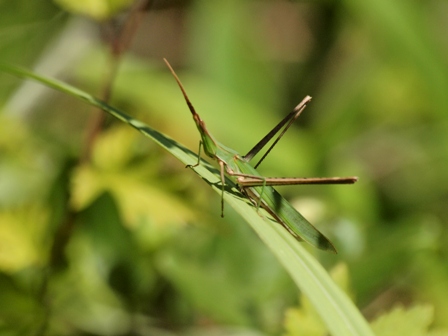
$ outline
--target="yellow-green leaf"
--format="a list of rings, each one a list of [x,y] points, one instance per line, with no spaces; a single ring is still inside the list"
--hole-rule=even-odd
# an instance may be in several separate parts
[[[416,306],[406,309],[401,306],[396,307],[391,311],[379,317],[370,325],[377,336],[393,336],[397,335],[416,336],[425,336],[429,327],[433,320],[434,310],[432,306],[428,305],[416,305]]]
[[[75,14],[79,14],[83,15],[88,16],[97,20],[103,20],[112,17],[120,11],[132,4],[134,0],[54,0],[59,6],[66,10]]]
[[[39,264],[43,264],[46,253],[48,250],[44,241],[45,227],[48,222],[48,213],[42,208],[38,206],[29,206],[14,210],[0,212],[0,270],[7,273],[12,273],[33,265]]]

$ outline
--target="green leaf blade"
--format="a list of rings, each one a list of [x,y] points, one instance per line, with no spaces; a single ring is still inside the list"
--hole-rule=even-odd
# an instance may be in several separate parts
[[[302,292],[308,297],[326,325],[332,335],[349,336],[374,335],[368,324],[354,304],[342,290],[335,284],[326,271],[308,251],[299,243],[279,224],[268,219],[268,214],[261,210],[262,217],[236,188],[235,184],[227,178],[228,187],[224,196],[225,200],[247,221],[278,259],[288,272]],[[137,120],[82,91],[67,84],[41,76],[15,66],[0,64],[0,70],[18,76],[36,80],[43,84],[87,102],[103,110],[140,131],[188,166],[197,163],[197,155],[170,138]],[[221,193],[219,173],[217,169],[204,161],[194,169],[216,192]]]

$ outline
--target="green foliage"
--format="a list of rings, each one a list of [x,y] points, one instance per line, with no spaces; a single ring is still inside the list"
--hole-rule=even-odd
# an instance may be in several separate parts
[[[320,317],[308,298],[301,294],[300,300],[301,306],[297,308],[290,308],[286,311],[285,318],[285,336],[292,336],[301,335],[305,336],[310,335],[324,335],[328,334],[328,330]],[[349,276],[347,266],[339,263],[330,273],[333,279],[344,292],[348,293],[349,289],[348,280]]]
[[[122,10],[131,5],[133,1],[131,0],[75,0],[54,0],[56,3],[66,10],[75,14],[82,14],[93,18],[97,20],[101,20],[108,19],[116,15]]]
[[[370,335],[371,332],[365,321],[350,301],[331,280],[321,266],[288,232],[269,216],[268,212],[255,209],[250,202],[238,191],[234,182],[227,180],[226,184],[231,190],[225,192],[225,199],[252,227],[280,261],[301,290],[308,295],[316,310],[334,335]],[[13,74],[36,80],[51,87],[88,102],[92,105],[101,109],[138,130],[175,156],[185,164],[192,166],[198,159],[178,143],[137,120],[80,90],[63,83],[14,67],[0,65],[0,69]],[[102,192],[102,188],[106,186],[115,197],[117,204],[126,206],[130,204],[122,199],[121,194],[132,197],[134,187],[130,185],[131,192],[122,192],[121,183],[127,188],[129,183],[126,179],[122,181],[109,172],[119,167],[123,156],[118,146],[114,146],[118,151],[111,156],[120,160],[111,159],[111,166],[105,164],[106,171],[95,178],[94,173],[75,173],[75,179],[73,191],[74,196],[80,195],[75,202],[75,210],[81,210]],[[220,179],[220,174],[205,162],[193,169],[219,193],[223,192],[219,185]],[[148,216],[156,219],[157,209],[151,209],[150,205],[157,199],[149,194],[150,202],[144,202],[143,193],[139,197],[133,200],[149,210]],[[101,167],[104,152],[101,151],[103,143],[100,138],[97,142],[99,148],[97,152],[93,151],[92,162]],[[142,216],[139,206],[130,209],[133,211],[121,211],[124,216],[128,215],[133,218]],[[115,142],[123,142],[119,134],[112,133],[114,137],[114,142],[108,141],[109,146]],[[234,321],[231,317],[231,322],[242,323],[239,319]],[[118,186],[113,182],[117,180],[121,182]],[[213,290],[218,291],[219,285]],[[192,273],[191,278],[197,277]],[[195,293],[199,293],[197,286]],[[194,288],[188,285],[189,290]],[[212,291],[211,287],[206,292]]]
[[[448,330],[428,330],[434,318],[434,308],[428,305],[419,305],[406,309],[402,307],[396,307],[386,314],[382,315],[372,322],[372,327],[376,335],[381,336],[396,335],[398,334],[414,336],[439,336],[448,335]]]
[[[112,81],[104,78],[110,72],[111,42],[104,47],[91,37],[100,35],[93,26],[61,10],[53,1],[0,1],[0,60],[28,68],[50,77],[58,77],[100,97],[105,82],[112,85],[112,104],[196,152],[199,136],[175,83],[160,60],[166,56],[179,74],[194,105],[218,140],[243,154],[308,93],[314,99],[298,122],[299,127],[287,133],[259,170],[266,176],[309,176],[358,175],[360,180],[356,186],[286,187],[280,190],[308,219],[333,240],[340,254],[333,256],[311,251],[327,270],[342,262],[349,268],[350,280],[350,295],[369,321],[389,311],[372,324],[377,334],[380,322],[385,335],[399,326],[424,335],[442,334],[448,326],[447,211],[446,203],[448,150],[446,4],[442,1],[241,1],[152,2],[127,50]],[[128,126],[109,120],[93,142],[91,160],[81,161],[93,113],[86,105],[7,75],[0,74],[0,335],[242,335],[291,334],[308,326],[317,334],[327,329],[315,310],[321,301],[312,302],[304,290],[298,295],[297,287],[266,245],[274,241],[268,234],[282,235],[266,226],[262,242],[228,205],[223,219],[219,218],[219,197],[191,171]],[[101,17],[101,32],[115,31]],[[124,17],[109,17],[118,26]],[[213,168],[206,181],[215,182]],[[93,12],[84,6],[83,13],[92,17]],[[296,278],[304,271],[296,269]]]
[[[117,202],[125,223],[130,226],[138,225],[140,218],[151,218],[161,226],[194,220],[194,213],[185,206],[183,202],[175,200],[170,192],[164,192],[163,189],[148,185],[147,181],[156,181],[161,163],[150,156],[142,157],[147,154],[141,147],[145,145],[137,139],[138,134],[129,127],[115,126],[100,135],[94,145],[91,162],[77,166],[72,177],[72,196],[70,203],[73,209],[80,211],[88,207],[101,195],[106,192],[110,193]],[[176,212],[169,210],[175,208]]]

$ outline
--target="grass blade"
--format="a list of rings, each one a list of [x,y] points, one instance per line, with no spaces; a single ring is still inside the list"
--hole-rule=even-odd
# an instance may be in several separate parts
[[[317,260],[280,225],[268,219],[269,215],[261,210],[265,219],[257,213],[248,200],[244,198],[231,180],[227,179],[227,185],[224,197],[227,203],[235,209],[252,227],[275,255],[291,276],[299,288],[310,300],[332,335],[348,336],[373,335],[368,324],[359,311],[345,293],[340,290]],[[189,165],[197,163],[197,155],[172,139],[146,125],[115,108],[74,87],[59,81],[44,77],[15,66],[0,64],[0,70],[18,76],[35,80],[45,85],[73,96],[101,109],[133,127],[160,145],[185,164]],[[216,192],[221,193],[219,170],[202,160],[202,164],[194,169]]]

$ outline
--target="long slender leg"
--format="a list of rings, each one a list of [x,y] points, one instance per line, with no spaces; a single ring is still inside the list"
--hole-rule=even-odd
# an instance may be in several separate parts
[[[265,136],[245,155],[244,154],[243,159],[248,163],[278,132],[289,120],[289,124],[286,127],[287,130],[290,126],[297,118],[306,106],[307,103],[311,100],[311,96],[307,96],[283,119]],[[276,139],[274,144],[269,148],[267,152],[269,152],[283,135],[286,130]],[[257,163],[257,167],[267,154],[266,152],[263,158]]]
[[[254,167],[256,169],[262,162],[270,152],[276,145],[286,132],[299,116],[305,108],[306,106],[305,102],[306,98],[293,110],[296,111],[296,112],[285,127],[284,127],[282,131],[261,158]],[[311,97],[308,98],[311,99]]]
[[[221,198],[221,217],[224,217],[224,197],[225,179],[225,164],[223,161],[219,161],[220,169],[220,173],[222,189]]]
[[[350,177],[334,177],[300,178],[276,178],[266,177],[264,183],[261,183],[261,179],[257,178],[258,177],[245,176],[237,182],[244,187],[259,186],[265,185],[270,186],[295,185],[302,184],[300,185],[333,184],[352,184],[356,182],[358,178],[354,176]]]
[[[202,140],[199,141],[198,159],[197,163],[193,165],[186,165],[186,168],[193,168],[199,166],[200,164],[201,153],[203,144],[202,145]]]

